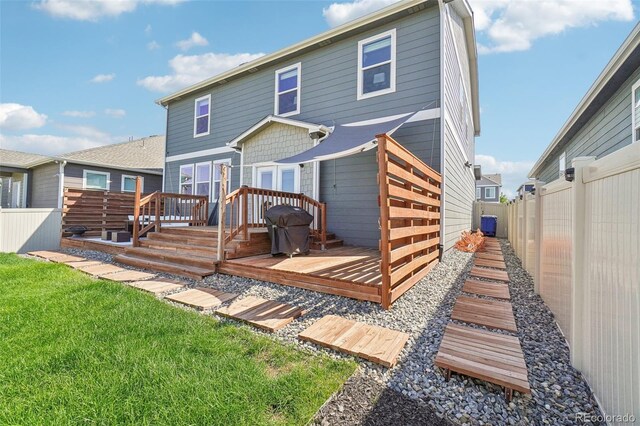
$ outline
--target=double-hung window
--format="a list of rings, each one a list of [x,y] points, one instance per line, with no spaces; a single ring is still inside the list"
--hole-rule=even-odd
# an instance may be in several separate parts
[[[276,115],[285,116],[295,115],[300,113],[300,98],[301,76],[301,63],[300,63],[275,71],[275,106],[274,111]]]
[[[358,100],[389,93],[395,92],[396,76],[396,30],[393,29],[384,33],[363,40],[358,43],[358,66],[357,85],[358,83],[357,96]]]
[[[110,178],[110,173],[106,172],[97,171],[89,170],[83,170],[83,189],[92,189],[109,190]]]
[[[194,186],[194,168],[193,164],[180,165],[180,182],[179,193],[182,194],[192,195]]]
[[[220,194],[220,190],[221,170],[224,165],[231,166],[231,159],[224,159],[222,160],[216,160],[213,162],[214,166],[213,179],[213,199],[215,200],[219,198]],[[230,191],[231,185],[231,181],[229,173],[227,173],[227,187],[226,189],[227,195]]]
[[[195,195],[204,195],[210,198],[211,194],[211,162],[204,162],[195,164]]]
[[[135,192],[136,190],[136,176],[130,175],[122,175],[121,190],[123,192]],[[141,177],[141,192],[144,192],[144,177]]]
[[[485,198],[488,199],[494,199],[496,196],[496,188],[494,187],[485,187]]]
[[[632,142],[640,142],[640,79],[633,85],[632,92]]]
[[[195,100],[194,111],[194,137],[197,137],[209,135],[210,131],[210,115],[211,99],[211,95],[206,95]]]

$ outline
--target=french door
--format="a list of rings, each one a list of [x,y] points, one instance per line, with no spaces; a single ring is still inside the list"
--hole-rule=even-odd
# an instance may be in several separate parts
[[[265,166],[257,167],[256,172],[256,186],[259,188],[275,190],[287,192],[298,193],[300,192],[300,170],[299,166],[296,165],[292,166]]]

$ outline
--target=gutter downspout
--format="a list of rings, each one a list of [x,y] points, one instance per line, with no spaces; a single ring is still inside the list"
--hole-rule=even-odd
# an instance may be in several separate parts
[[[445,201],[446,163],[445,161],[446,157],[445,152],[446,148],[445,137],[445,120],[446,116],[445,95],[445,77],[444,68],[445,48],[444,37],[445,21],[444,17],[445,11],[445,6],[442,0],[438,0],[439,13],[440,17],[440,106],[441,110],[440,119],[440,165],[441,183],[440,232],[439,257],[441,262],[444,252],[446,239],[445,228],[445,214],[446,210]]]
[[[58,180],[59,178],[58,193],[58,209],[63,209],[64,191],[64,181],[65,175],[64,170],[67,163],[66,159],[61,161],[55,161],[58,163],[59,167]]]

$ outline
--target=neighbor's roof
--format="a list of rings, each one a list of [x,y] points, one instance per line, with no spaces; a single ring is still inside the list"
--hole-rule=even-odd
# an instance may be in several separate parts
[[[42,155],[17,151],[8,150],[4,149],[0,149],[0,165],[3,166],[21,168],[28,168],[31,164],[42,161],[45,162],[51,158]]]
[[[286,60],[301,53],[319,48],[346,37],[350,33],[359,29],[372,26],[380,21],[389,20],[395,15],[403,12],[414,13],[424,8],[424,4],[431,1],[435,4],[432,0],[404,0],[379,10],[277,51],[241,65],[178,91],[155,101],[160,105],[166,106],[172,101],[181,99],[185,95],[216,84],[225,84],[228,79],[257,72],[260,69],[282,60]],[[476,135],[480,132],[479,97],[477,63],[477,52],[473,22],[473,14],[467,0],[452,0],[448,1],[462,14],[465,28],[467,48],[469,58],[471,78],[473,115]]]
[[[476,182],[476,187],[485,186],[501,186],[501,175],[497,174],[497,175],[493,174],[495,175],[482,175],[482,176],[480,180]],[[498,176],[497,180],[496,176]]]
[[[551,154],[556,148],[565,144],[588,122],[602,106],[621,86],[640,65],[640,23],[638,23],[590,88],[563,126],[534,165],[529,173],[529,177],[536,177],[543,165]]]
[[[501,185],[501,174],[483,174],[482,177],[495,183],[498,185]]]

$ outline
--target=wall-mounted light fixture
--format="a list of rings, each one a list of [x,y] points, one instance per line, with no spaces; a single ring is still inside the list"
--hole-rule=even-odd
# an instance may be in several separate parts
[[[570,182],[574,181],[575,177],[575,168],[572,167],[570,168],[565,169],[565,180]]]
[[[464,165],[466,166],[464,167],[471,168],[473,164],[468,161],[466,161]]]

